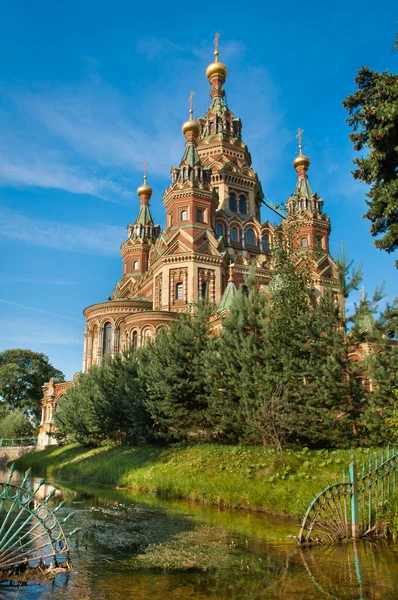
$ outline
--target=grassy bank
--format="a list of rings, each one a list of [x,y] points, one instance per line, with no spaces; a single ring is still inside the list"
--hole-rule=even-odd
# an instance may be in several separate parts
[[[348,465],[353,450],[327,450],[311,451],[307,449],[287,451],[287,467],[283,469],[277,456],[272,450],[256,447],[204,445],[166,448],[145,446],[137,448],[114,447],[87,448],[74,444],[34,452],[20,458],[15,465],[21,470],[31,467],[34,474],[50,477],[60,477],[83,482],[130,488],[139,491],[156,493],[165,497],[184,498],[224,506],[277,512],[300,516],[306,509],[313,496],[330,483],[341,479],[342,469]],[[358,463],[374,453],[374,449],[354,450]]]

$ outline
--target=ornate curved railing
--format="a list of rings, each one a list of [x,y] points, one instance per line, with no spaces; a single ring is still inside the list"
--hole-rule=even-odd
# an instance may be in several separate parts
[[[343,471],[343,480],[330,485],[320,492],[310,503],[303,519],[298,538],[298,543],[304,545],[311,545],[339,541],[349,538],[358,538],[370,535],[376,531],[378,517],[380,509],[396,490],[396,474],[398,466],[398,451],[387,449],[386,455],[382,452],[380,456],[377,455],[362,463],[362,475],[358,477],[357,466],[353,457],[349,466],[349,475],[348,479]]]
[[[54,508],[50,508],[48,503],[55,493],[55,488],[41,500],[37,495],[45,480],[42,480],[34,488],[30,483],[30,469],[26,472],[23,481],[19,484],[15,484],[11,481],[14,470],[14,465],[12,465],[7,482],[0,483],[0,574],[3,579],[6,574],[19,568],[28,569],[39,565],[46,566],[46,559],[50,559],[54,565],[61,561],[69,563],[69,545],[62,526],[74,513],[69,513],[66,517],[59,519],[57,514],[65,503],[63,501]]]

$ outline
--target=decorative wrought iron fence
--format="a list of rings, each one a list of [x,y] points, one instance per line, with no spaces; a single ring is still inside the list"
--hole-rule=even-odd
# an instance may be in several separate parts
[[[386,454],[382,451],[380,455],[363,462],[361,476],[359,477],[356,463],[353,456],[349,467],[348,474],[343,470],[342,480],[326,487],[312,500],[305,514],[298,537],[298,543],[302,545],[312,545],[340,541],[351,537],[355,539],[371,535],[376,529],[380,510],[385,503],[396,490],[396,474],[398,466],[398,452],[388,448]]]
[[[22,438],[0,438],[0,447],[16,447],[37,446],[37,437],[24,437]]]
[[[70,513],[63,517],[58,517],[58,512],[62,509],[64,501],[54,508],[50,508],[49,502],[56,492],[55,487],[46,495],[40,499],[37,493],[44,483],[42,479],[35,487],[30,480],[30,470],[26,471],[25,476],[20,484],[11,482],[15,466],[12,464],[7,482],[0,483],[0,581],[8,577],[28,568],[40,567],[45,566],[45,559],[50,559],[54,565],[60,560],[66,561],[69,567],[69,545],[62,527],[74,514]]]

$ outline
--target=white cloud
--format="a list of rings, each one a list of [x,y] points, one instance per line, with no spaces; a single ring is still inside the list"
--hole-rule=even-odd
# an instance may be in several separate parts
[[[12,301],[0,298],[1,303],[36,312],[44,314],[51,316],[81,323],[83,322],[82,319],[77,319],[69,316],[40,309],[35,307],[29,306]]]
[[[21,241],[28,244],[50,247],[64,250],[82,252],[92,252],[105,255],[117,255],[121,242],[126,238],[125,228],[114,226],[94,224],[89,228],[59,222],[36,219],[32,219],[16,211],[11,210],[5,207],[0,207],[0,237]]]
[[[7,276],[2,278],[3,280],[18,283],[23,283],[41,285],[60,285],[64,286],[77,285],[76,281],[65,279],[55,279],[37,276],[36,278],[23,277],[15,276]]]

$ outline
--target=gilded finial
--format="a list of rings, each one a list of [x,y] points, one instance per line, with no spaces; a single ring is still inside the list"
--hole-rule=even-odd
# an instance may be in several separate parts
[[[190,120],[193,120],[193,101],[194,93],[192,90],[190,93],[189,100],[188,100],[190,108],[189,111],[190,116]]]
[[[137,193],[139,197],[144,196],[142,197],[147,197],[148,201],[152,194],[153,191],[151,187],[147,185],[147,163],[145,160],[144,164],[143,175],[143,184],[138,188]]]
[[[218,62],[219,50],[219,42],[218,42],[220,35],[221,34],[217,33],[215,35],[214,41],[215,51],[214,49],[215,62]]]
[[[215,58],[214,62],[209,65],[206,70],[206,76],[210,81],[215,74],[222,78],[222,84],[226,80],[228,72],[227,68],[224,64],[219,61],[219,40],[220,34],[216,32],[214,40],[214,54]]]
[[[298,140],[299,154],[302,155],[302,135],[304,132],[305,131],[299,128],[298,127],[298,132],[296,136],[296,137]]]
[[[304,130],[299,128],[296,137],[298,141],[299,155],[294,159],[293,163],[293,167],[296,169],[300,167],[304,167],[306,171],[310,165],[310,159],[306,156],[303,155],[302,150],[302,136],[304,132]],[[303,175],[303,171],[300,171],[299,174]]]
[[[229,282],[232,282],[233,281],[233,277],[232,272],[234,263],[231,260],[228,267],[229,269]]]
[[[184,136],[188,133],[192,133],[196,139],[200,132],[200,128],[197,122],[193,120],[193,101],[194,93],[195,92],[191,91],[188,101],[190,106],[189,113],[189,120],[184,123],[182,127],[182,131]]]

